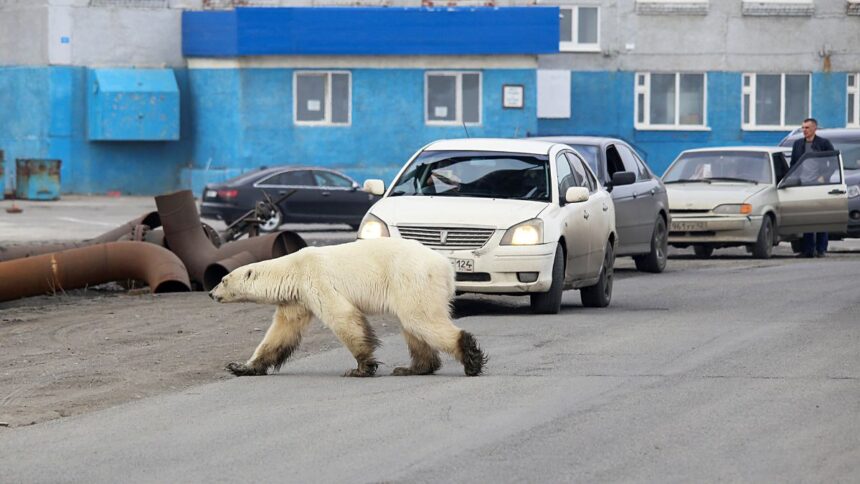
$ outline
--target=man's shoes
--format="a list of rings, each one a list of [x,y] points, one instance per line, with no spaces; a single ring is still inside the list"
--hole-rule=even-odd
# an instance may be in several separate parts
[[[800,253],[795,257],[800,258],[813,258],[814,256],[813,254],[807,253]]]
[[[826,255],[826,253],[824,252],[816,252],[815,255],[816,258],[824,258]]]

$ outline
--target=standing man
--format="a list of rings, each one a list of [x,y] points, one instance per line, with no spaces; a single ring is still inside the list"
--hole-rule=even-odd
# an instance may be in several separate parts
[[[802,125],[803,137],[795,141],[792,147],[792,156],[791,154],[792,165],[795,163],[807,152],[834,151],[835,149],[830,141],[815,134],[817,129],[817,120],[813,118],[808,118],[803,121]],[[805,233],[803,236],[803,249],[799,257],[824,257],[828,244],[828,233],[824,232],[817,233]]]

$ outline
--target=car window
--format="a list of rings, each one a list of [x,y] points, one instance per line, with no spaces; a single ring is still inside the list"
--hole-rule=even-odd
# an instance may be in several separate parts
[[[541,201],[548,202],[550,198],[550,184],[549,161],[547,156],[521,153],[455,151],[425,151],[415,158],[400,176],[395,180],[389,196],[436,196],[496,198]]]
[[[576,180],[576,176],[566,158],[561,154],[559,154],[556,160],[556,166],[559,190],[559,199],[563,201],[568,188],[575,186],[580,186],[581,181]]]
[[[624,167],[624,171],[628,171],[634,173],[638,182],[639,181],[646,179],[641,172],[640,167],[635,157],[629,148],[620,144],[615,146],[618,151]]]
[[[649,169],[647,165],[642,159],[636,151],[631,148],[631,151],[634,157],[635,163],[636,163],[642,180],[649,180],[655,177],[654,176],[653,172]]]
[[[598,154],[599,146],[594,145],[572,144],[567,144],[576,150],[584,159],[591,168],[594,173],[599,173],[598,164]]]
[[[565,152],[566,157],[571,165],[577,185],[589,189],[589,192],[593,192],[596,188],[591,182],[589,176],[588,177],[589,172],[584,166],[584,162],[577,156],[573,153],[569,152]]]
[[[815,186],[835,184],[839,184],[842,182],[838,159],[835,155],[813,155],[805,158],[801,158],[802,162],[796,168],[793,166],[791,171],[786,175],[783,185],[788,186]]]
[[[291,170],[275,174],[258,183],[261,185],[296,186],[314,186],[315,184],[313,178],[309,170]]]
[[[847,170],[853,170],[860,169],[860,141],[853,141],[831,140],[836,150],[840,151],[843,159],[844,167]]]
[[[612,180],[611,179],[613,174],[625,170],[621,157],[615,145],[609,145],[606,150],[607,172],[608,179]]]
[[[774,153],[772,158],[775,177],[777,183],[783,179],[789,167],[786,157],[785,153]]]
[[[328,171],[318,170],[314,170],[313,175],[317,185],[323,187],[352,188],[353,184],[352,180],[338,174]]]
[[[663,182],[668,183],[703,182],[722,181],[731,182],[772,183],[771,166],[770,158],[767,153],[751,151],[728,151],[719,151],[689,152],[682,153],[663,176]]]

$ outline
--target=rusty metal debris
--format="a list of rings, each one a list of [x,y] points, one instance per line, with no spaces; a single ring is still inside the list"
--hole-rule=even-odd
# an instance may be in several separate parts
[[[210,289],[219,283],[222,277],[234,269],[246,264],[282,256],[306,247],[306,243],[297,233],[285,231],[259,236],[258,226],[277,202],[267,198],[221,234],[200,220],[192,193],[186,190],[154,198],[159,211],[147,213],[93,239],[73,242],[6,247],[0,246],[0,302],[41,294],[57,292],[115,281],[125,284],[128,280],[145,282],[153,293],[185,291],[196,289]]]

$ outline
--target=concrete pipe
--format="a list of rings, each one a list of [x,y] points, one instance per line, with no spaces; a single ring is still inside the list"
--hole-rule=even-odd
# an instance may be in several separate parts
[[[157,212],[149,212],[103,234],[91,239],[61,243],[43,244],[35,244],[5,247],[0,246],[0,262],[66,250],[74,248],[86,247],[94,244],[117,241],[125,237],[131,237],[137,227],[144,225],[152,229],[161,226],[160,218]]]
[[[50,294],[113,281],[128,280],[140,280],[147,283],[152,293],[181,292],[190,291],[190,283],[186,269],[179,258],[168,250],[149,242],[112,242],[24,258],[0,263],[0,302],[43,294]]]
[[[186,190],[155,197],[165,236],[166,245],[182,260],[188,270],[191,282],[207,290],[205,271],[209,265],[232,257],[242,252],[247,252],[254,256],[254,262],[280,257],[296,251],[306,246],[305,241],[295,233],[284,231],[257,237],[252,237],[228,243],[216,248],[201,228],[201,223],[191,190]]]

